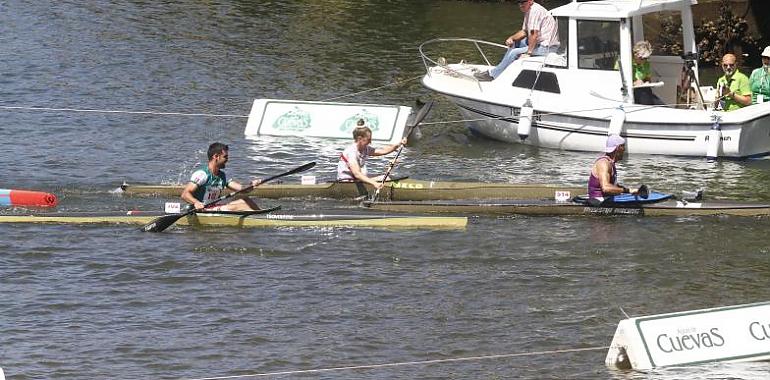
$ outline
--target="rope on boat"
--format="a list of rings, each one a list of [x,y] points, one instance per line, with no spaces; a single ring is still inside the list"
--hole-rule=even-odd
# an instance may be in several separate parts
[[[272,372],[241,375],[224,376],[189,379],[185,380],[210,380],[241,379],[257,377],[264,377],[284,375],[306,374],[350,370],[374,369],[381,368],[420,365],[426,365],[442,363],[472,361],[529,356],[536,356],[578,352],[589,351],[606,350],[610,348],[609,346],[598,346],[592,347],[565,349],[542,351],[518,353],[452,358],[418,361],[413,361],[389,363],[365,365],[355,365],[336,367],[299,370],[291,370]]]
[[[517,116],[512,115],[508,116],[488,117],[469,119],[465,119],[445,121],[427,122],[423,122],[420,124],[424,126],[429,125],[454,124],[480,121],[497,120],[503,120],[503,119],[516,121],[520,118]],[[618,108],[614,106],[612,107],[604,107],[588,109],[571,110],[559,112],[537,112],[535,116],[571,115],[584,112],[588,112],[608,110],[613,110]],[[626,110],[626,113],[631,113],[653,108],[666,108],[677,107],[683,104],[667,104],[665,105],[652,105],[648,106],[640,105],[634,105],[635,107]]]
[[[212,117],[231,118],[248,118],[248,115],[223,114],[195,113],[146,111],[114,110],[98,109],[57,108],[49,107],[22,106],[0,106],[0,110],[14,110],[31,111],[54,112],[72,112],[95,113],[129,114],[171,116]],[[422,122],[421,125],[436,125],[462,123],[479,121],[509,119],[518,120],[518,116],[510,116],[490,117],[444,121],[430,122]],[[576,113],[606,110],[612,110],[617,107],[602,107],[590,109],[572,110],[560,112],[538,112],[536,116],[567,115]],[[377,90],[390,86],[408,82],[423,77],[417,76],[403,81],[390,83],[382,86],[332,98],[326,99],[321,101],[330,101]],[[682,104],[670,104],[666,105],[662,105],[642,107],[636,107],[626,110],[627,113],[637,112],[646,109],[660,107],[667,108],[680,106]]]
[[[63,111],[70,112],[105,113],[134,114],[164,115],[165,116],[188,116],[219,117],[242,118],[248,118],[248,116],[241,115],[223,114],[191,113],[171,112],[149,111],[110,110],[100,109],[87,109],[65,108],[35,107],[31,106],[27,107],[21,106],[0,106],[0,109],[9,110],[41,111],[52,111],[59,112]]]
[[[400,81],[391,82],[381,86],[357,92],[339,96],[320,100],[325,102],[328,101],[336,100],[365,93],[382,89],[391,86],[395,86],[415,80],[423,77],[422,75],[417,76]]]
[[[0,110],[14,110],[33,111],[56,112],[72,112],[95,113],[132,114],[171,116],[184,116],[207,117],[236,118],[248,118],[248,115],[222,114],[196,113],[171,112],[151,111],[110,110],[104,109],[88,109],[66,108],[41,107],[29,106],[0,106]],[[349,97],[365,93],[379,90],[390,86],[394,86],[409,82],[423,77],[421,75],[399,81],[392,82],[378,87],[372,88],[357,92],[330,98],[321,101],[330,101]]]

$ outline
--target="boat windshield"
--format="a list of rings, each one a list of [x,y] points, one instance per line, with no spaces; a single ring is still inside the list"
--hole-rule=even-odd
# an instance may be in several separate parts
[[[620,37],[620,23],[616,21],[577,20],[578,48],[578,68],[583,69],[610,70],[615,70],[615,66],[620,53],[619,49],[620,45],[619,41]]]

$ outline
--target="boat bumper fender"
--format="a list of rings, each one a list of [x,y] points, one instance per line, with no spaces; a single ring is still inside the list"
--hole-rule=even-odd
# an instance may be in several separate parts
[[[608,135],[620,135],[624,125],[626,118],[626,114],[622,104],[613,110],[610,121],[608,131]]]
[[[719,148],[721,143],[722,135],[721,128],[717,122],[712,127],[707,137],[706,146],[706,158],[709,160],[716,160],[718,157]]]
[[[521,140],[525,140],[529,136],[531,128],[533,114],[534,112],[530,99],[527,99],[521,108],[519,116],[518,123],[517,133]]]

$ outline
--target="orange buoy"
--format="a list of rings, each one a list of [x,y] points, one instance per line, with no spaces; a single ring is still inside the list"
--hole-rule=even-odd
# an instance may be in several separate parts
[[[23,206],[46,207],[52,207],[56,206],[58,201],[56,196],[50,193],[35,191],[8,189],[0,189],[0,206]]]

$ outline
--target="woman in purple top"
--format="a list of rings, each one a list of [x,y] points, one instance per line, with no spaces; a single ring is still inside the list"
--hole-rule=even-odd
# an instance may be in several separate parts
[[[625,140],[618,135],[610,135],[607,140],[604,155],[596,159],[591,170],[588,185],[589,204],[594,205],[599,205],[608,201],[612,201],[612,196],[624,193],[630,193],[634,194],[638,193],[638,189],[630,190],[626,187],[617,184],[617,172],[615,163],[621,160],[625,151]]]

